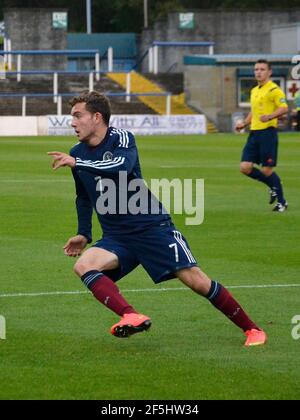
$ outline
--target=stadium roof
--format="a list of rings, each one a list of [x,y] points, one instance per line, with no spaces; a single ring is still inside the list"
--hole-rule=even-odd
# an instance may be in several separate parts
[[[248,65],[255,62],[260,59],[266,59],[272,63],[285,64],[291,64],[293,59],[294,55],[286,54],[265,54],[227,54],[205,55],[194,55],[184,56],[184,64],[187,65]]]

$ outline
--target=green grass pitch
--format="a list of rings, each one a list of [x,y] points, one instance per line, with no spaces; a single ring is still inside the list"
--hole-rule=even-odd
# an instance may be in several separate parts
[[[139,310],[153,318],[151,331],[123,340],[114,338],[108,330],[118,318],[99,304],[85,289],[72,270],[74,260],[64,256],[62,248],[66,240],[76,232],[73,180],[68,169],[52,172],[46,152],[52,150],[68,151],[76,139],[63,137],[0,138],[0,226],[1,238],[0,251],[1,269],[0,314],[6,318],[6,340],[0,340],[0,399],[150,399],[298,399],[300,394],[300,341],[292,338],[292,318],[300,313],[300,233],[300,204],[299,183],[300,140],[298,135],[282,133],[278,171],[283,180],[290,207],[285,214],[273,214],[268,203],[267,187],[239,174],[240,153],[246,139],[245,135],[227,135],[148,137],[137,137],[144,177],[148,181],[152,178],[205,178],[205,220],[201,226],[184,226],[184,216],[175,216],[175,223],[187,238],[194,254],[203,270],[226,286],[235,287],[230,289],[254,320],[268,332],[269,340],[267,346],[247,349],[243,347],[244,335],[207,302],[174,280],[155,287],[143,269],[138,269],[118,284],[125,296]],[[94,222],[94,239],[100,238],[100,227]],[[66,294],[75,290],[83,293]]]

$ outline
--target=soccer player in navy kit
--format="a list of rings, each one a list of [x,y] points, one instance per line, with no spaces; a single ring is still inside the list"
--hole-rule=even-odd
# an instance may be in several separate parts
[[[131,133],[124,130],[109,127],[110,113],[110,104],[105,96],[97,92],[84,92],[80,96],[74,97],[71,101],[72,126],[80,142],[71,149],[70,155],[57,151],[48,153],[53,157],[53,170],[66,166],[71,167],[76,187],[76,205],[78,217],[78,228],[77,235],[69,239],[64,248],[66,256],[75,257],[80,256],[74,267],[75,272],[95,297],[99,301],[122,318],[112,327],[110,332],[117,337],[128,337],[133,334],[147,330],[151,325],[151,319],[135,310],[124,298],[115,283],[141,264],[156,284],[169,279],[177,278],[196,293],[207,298],[211,303],[235,324],[242,329],[247,337],[246,346],[263,345],[267,339],[266,334],[252,321],[224,286],[212,280],[200,270],[186,240],[173,224],[171,219],[160,202],[155,199],[142,181],[139,159],[134,137]],[[124,193],[124,178],[128,187],[131,182],[137,182],[145,197],[149,199],[139,212],[132,211],[134,198],[130,188]],[[91,222],[93,209],[96,211],[104,236],[82,254],[86,245],[92,241],[92,227]],[[111,201],[109,211],[105,212],[109,206],[105,207],[116,192],[117,204]],[[124,196],[127,202],[124,209]]]

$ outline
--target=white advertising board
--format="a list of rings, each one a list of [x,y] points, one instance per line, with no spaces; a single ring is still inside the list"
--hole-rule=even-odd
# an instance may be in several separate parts
[[[33,116],[34,117],[28,117],[8,116],[0,117],[0,136],[38,136],[38,118]]]
[[[117,128],[126,129],[136,135],[187,134],[206,134],[206,119],[204,115],[173,115],[169,116],[151,115],[111,115],[110,125]],[[48,135],[74,135],[74,131],[71,125],[72,117],[67,115],[60,116],[52,115],[48,115]]]

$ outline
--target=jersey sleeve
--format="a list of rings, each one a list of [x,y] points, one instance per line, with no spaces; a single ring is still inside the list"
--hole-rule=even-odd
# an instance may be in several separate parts
[[[105,174],[117,174],[121,171],[126,171],[128,174],[132,172],[135,166],[137,159],[138,154],[133,134],[124,130],[118,130],[119,137],[111,160],[99,161],[83,160],[77,156],[76,160],[76,164],[75,168],[88,171],[98,175]]]
[[[80,180],[80,179],[76,173],[76,171],[72,170],[72,174],[74,178],[76,191],[76,205],[78,224],[78,228],[77,233],[86,237],[89,243],[93,242],[92,241],[92,217],[93,209],[92,204],[86,191]]]
[[[283,91],[278,87],[272,91],[273,100],[275,104],[276,108],[288,107],[286,97]]]

